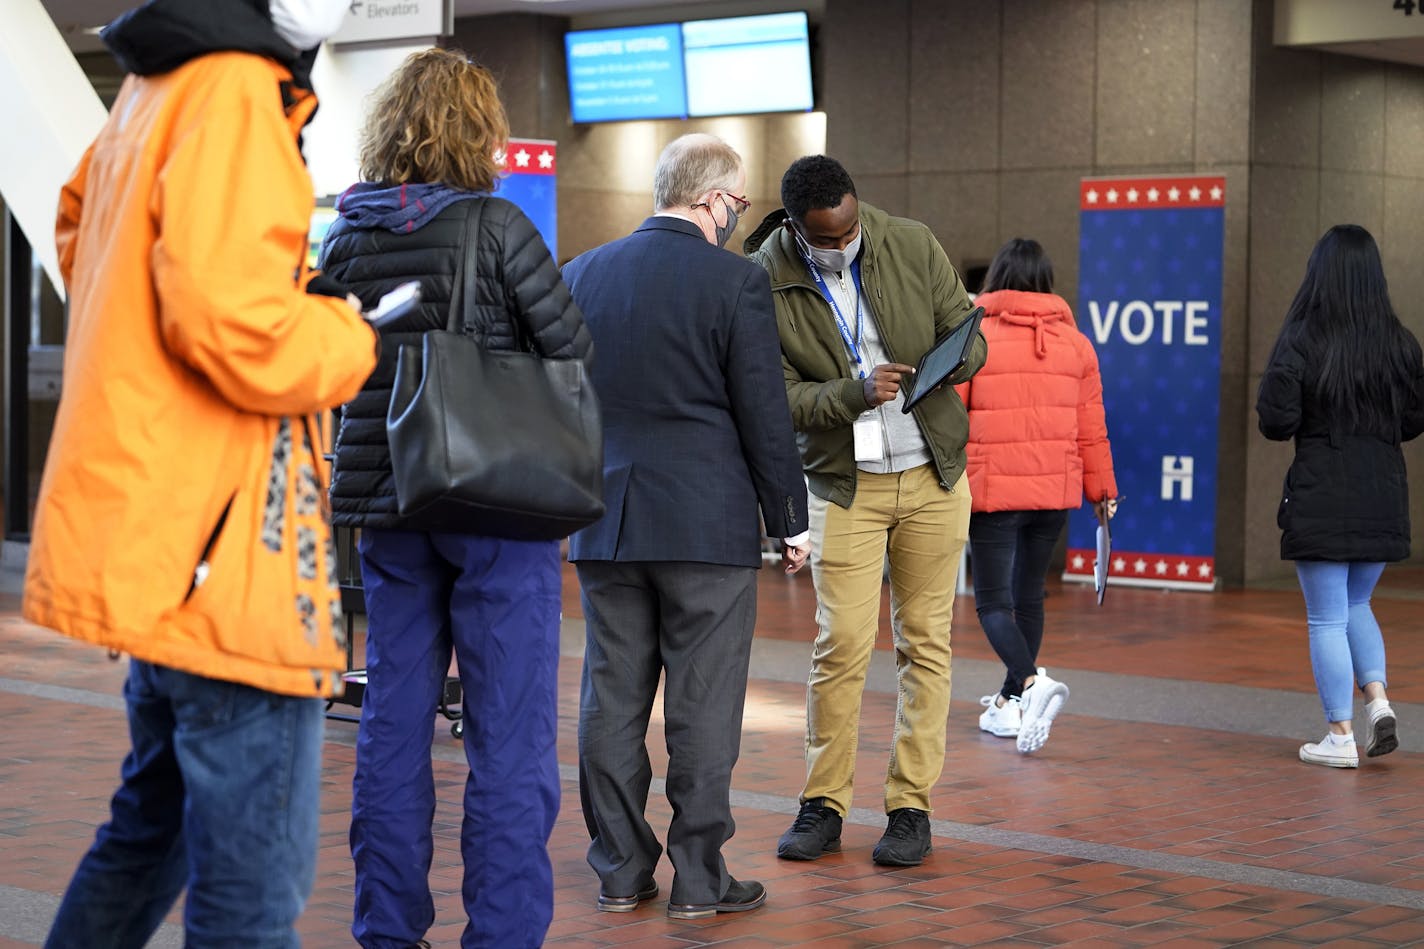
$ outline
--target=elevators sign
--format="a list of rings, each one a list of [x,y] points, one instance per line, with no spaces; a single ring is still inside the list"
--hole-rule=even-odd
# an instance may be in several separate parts
[[[1117,485],[1123,500],[1112,523],[1113,549],[1108,566],[1108,584],[1206,590],[1216,587],[1214,551],[1216,505],[1225,178],[1209,176],[1086,179],[1080,183],[1081,228],[1078,321],[1097,349]],[[1093,581],[1096,517],[1086,505],[1070,514],[1065,580]]]
[[[423,39],[452,35],[453,31],[453,0],[349,0],[347,13],[339,30],[330,40],[337,44],[360,43]]]

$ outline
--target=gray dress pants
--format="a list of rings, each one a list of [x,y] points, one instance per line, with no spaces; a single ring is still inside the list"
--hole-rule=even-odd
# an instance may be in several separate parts
[[[580,798],[591,842],[587,857],[608,896],[632,896],[649,884],[663,849],[644,815],[653,773],[645,744],[651,711],[660,677],[665,674],[664,711],[668,764],[665,791],[675,813],[667,832],[667,850],[675,872],[670,901],[701,904],[720,902],[731,882],[720,848],[735,833],[729,800],[731,772],[738,757],[750,651],[756,616],[756,569],[686,562],[578,561],[577,565],[587,629],[579,721]]]

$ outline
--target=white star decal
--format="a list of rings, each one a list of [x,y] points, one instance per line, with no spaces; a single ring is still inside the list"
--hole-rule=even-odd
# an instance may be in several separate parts
[[[1188,191],[1191,201],[1199,201],[1202,193],[1200,188],[1194,186]]]
[[[1107,193],[1107,199],[1109,203],[1115,203],[1118,201],[1119,193],[1114,189],[1109,189]]]
[[[1224,192],[1220,186],[1213,186],[1210,192],[1211,198],[1217,201],[1221,200]]]
[[[1081,570],[1085,567],[1086,559],[1081,555],[1075,555],[1072,559],[1072,565],[1075,570]]]
[[[1184,577],[1188,576],[1190,569],[1189,564],[1184,561],[1178,563],[1177,568],[1176,568],[1178,576]]]
[[[1094,189],[1090,189],[1086,194],[1086,199],[1089,204],[1096,204],[1099,199],[1099,193]]]
[[[1148,565],[1145,560],[1140,558],[1135,561],[1133,566],[1136,573],[1145,573]]]
[[[553,153],[546,150],[539,153],[538,158],[538,164],[541,169],[548,169],[552,167],[554,160]]]
[[[1181,192],[1175,187],[1171,187],[1168,192],[1168,196],[1169,200],[1175,202],[1179,200]]]
[[[1127,201],[1136,203],[1140,193],[1134,188],[1130,188],[1127,193]]]
[[[531,157],[527,150],[521,148],[514,156],[517,167],[528,167]]]
[[[1154,186],[1147,191],[1148,201],[1155,202],[1159,199],[1160,193]]]
[[[1155,572],[1159,575],[1165,576],[1167,574],[1169,566],[1165,560],[1159,560],[1155,565]]]
[[[1125,571],[1126,567],[1126,563],[1125,558],[1119,557],[1112,560],[1112,571],[1119,572]]]
[[[1200,577],[1205,578],[1209,577],[1211,573],[1211,564],[1203,562],[1198,568],[1198,573]]]

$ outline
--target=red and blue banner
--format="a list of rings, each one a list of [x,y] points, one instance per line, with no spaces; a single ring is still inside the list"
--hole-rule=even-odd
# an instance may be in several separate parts
[[[558,262],[557,235],[557,197],[556,193],[557,147],[555,142],[546,140],[512,139],[506,148],[504,173],[494,193],[518,205],[535,225],[554,259]]]
[[[1108,428],[1121,504],[1112,525],[1113,550],[1108,569],[1108,583],[1186,589],[1215,588],[1215,541],[1225,178],[1210,176],[1083,179],[1080,186],[1081,214],[1078,326],[1093,340],[1100,363]],[[1065,579],[1092,581],[1097,520],[1089,506],[1070,514]]]

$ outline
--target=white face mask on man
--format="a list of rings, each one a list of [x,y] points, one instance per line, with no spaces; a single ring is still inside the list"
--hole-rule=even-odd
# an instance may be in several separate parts
[[[318,46],[338,31],[348,10],[349,4],[346,0],[270,0],[270,14],[274,29],[281,38],[299,51],[304,51]]]
[[[858,256],[861,248],[862,232],[858,229],[855,237],[843,248],[821,248],[812,246],[799,232],[793,228],[795,238],[803,251],[820,269],[835,272],[843,272]]]

